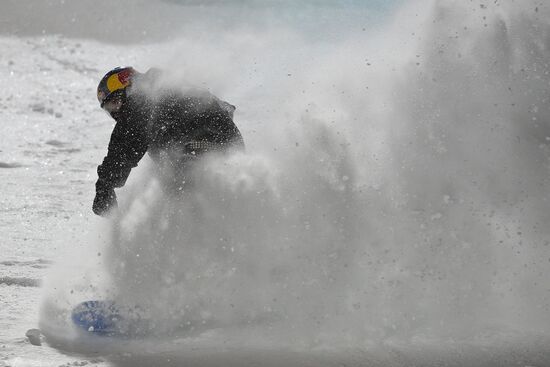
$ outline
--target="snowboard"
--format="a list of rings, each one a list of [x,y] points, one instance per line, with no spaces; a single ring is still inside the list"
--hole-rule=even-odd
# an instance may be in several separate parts
[[[135,336],[141,334],[147,330],[147,320],[143,318],[138,308],[121,307],[113,301],[105,300],[92,300],[83,302],[74,307],[71,314],[71,318],[74,325],[78,328],[87,332],[102,336]]]

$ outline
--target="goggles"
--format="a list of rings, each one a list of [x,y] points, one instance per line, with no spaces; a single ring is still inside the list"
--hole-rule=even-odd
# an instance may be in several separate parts
[[[123,98],[122,94],[116,93],[115,94],[111,96],[105,100],[101,103],[101,108],[110,114],[119,112],[121,110],[123,103]]]

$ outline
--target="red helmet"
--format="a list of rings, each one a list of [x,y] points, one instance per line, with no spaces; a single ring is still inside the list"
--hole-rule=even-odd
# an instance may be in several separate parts
[[[100,104],[102,108],[104,104],[115,92],[123,90],[131,84],[133,76],[138,73],[131,67],[125,67],[123,68],[117,67],[106,74],[101,80],[97,88],[97,97]]]

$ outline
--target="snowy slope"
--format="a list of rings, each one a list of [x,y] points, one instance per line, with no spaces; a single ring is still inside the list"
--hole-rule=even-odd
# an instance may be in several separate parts
[[[2,127],[0,169],[2,177],[2,213],[1,230],[4,238],[1,243],[0,286],[2,305],[1,317],[3,325],[1,329],[2,359],[8,365],[58,365],[65,361],[75,360],[59,356],[56,352],[36,349],[25,342],[25,330],[37,327],[41,293],[40,286],[48,268],[64,248],[85,245],[82,241],[89,229],[91,217],[88,213],[92,193],[89,188],[93,184],[96,161],[101,158],[110,128],[105,116],[87,96],[93,95],[101,61],[98,57],[105,48],[91,43],[85,47],[79,42],[56,37],[34,38],[1,37],[1,62],[5,67],[0,77],[4,92],[0,100]]]
[[[44,35],[24,22],[3,22],[4,32],[17,33],[0,37],[0,85],[0,121],[1,229],[0,252],[0,366],[112,365],[117,366],[388,366],[549,366],[550,304],[547,282],[550,256],[547,194],[549,187],[549,7],[534,1],[515,4],[439,2],[413,3],[375,29],[356,27],[357,17],[343,28],[328,20],[327,34],[337,29],[337,36],[321,33],[307,8],[286,7],[290,18],[272,22],[275,10],[255,3],[250,14],[267,21],[233,24],[231,19],[244,5],[200,7],[167,2],[155,10],[177,9],[196,21],[179,36],[167,39],[162,26],[148,44],[108,44],[103,30],[88,32],[69,25],[43,24],[62,35]],[[248,153],[207,162],[198,176],[199,188],[178,200],[164,197],[147,159],[133,172],[127,187],[119,191],[121,212],[109,220],[95,218],[90,211],[96,167],[105,153],[113,122],[97,107],[94,89],[103,72],[116,65],[133,65],[142,71],[153,65],[168,68],[176,79],[210,87],[214,93],[238,106],[236,120],[248,144]],[[67,320],[72,305],[90,298],[111,298],[145,307],[153,313],[154,325],[145,337],[134,340],[99,339],[77,334]],[[24,331],[39,326],[47,337],[41,347],[30,345]],[[201,24],[228,29],[223,33],[206,33]],[[76,17],[86,14],[87,7],[72,5]],[[354,4],[338,15],[350,18]],[[23,10],[8,2],[14,15]],[[297,18],[308,24],[296,27]]]

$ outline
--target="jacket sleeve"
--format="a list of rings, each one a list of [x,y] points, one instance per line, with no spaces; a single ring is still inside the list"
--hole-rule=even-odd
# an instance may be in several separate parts
[[[217,102],[211,105],[211,106],[201,117],[204,121],[208,121],[208,125],[216,143],[227,144],[237,148],[244,148],[244,144],[242,136],[239,130],[233,121],[232,117],[235,107],[231,105],[227,104],[233,108],[230,112],[224,108]]]
[[[96,191],[105,190],[109,190],[124,186],[132,168],[136,167],[138,163],[144,155],[148,149],[146,132],[139,128],[139,124],[133,124],[121,121],[116,124],[111,136],[108,148],[108,153],[101,165],[97,167],[98,178],[96,185]]]

